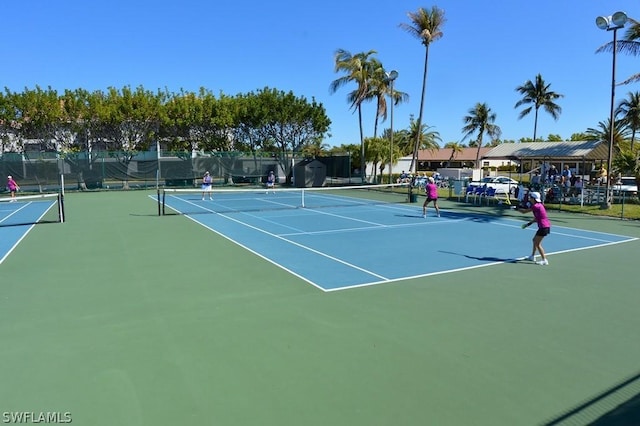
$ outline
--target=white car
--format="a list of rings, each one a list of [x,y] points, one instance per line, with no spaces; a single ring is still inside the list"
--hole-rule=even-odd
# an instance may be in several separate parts
[[[621,177],[620,180],[613,185],[613,189],[614,195],[618,195],[624,193],[627,197],[631,196],[634,197],[638,195],[638,190],[637,183],[635,177]]]
[[[519,185],[518,181],[513,179],[506,176],[497,176],[495,177],[486,177],[479,181],[473,181],[469,183],[469,187],[482,187],[486,185],[487,188],[494,188],[496,191],[496,193],[502,193],[512,195],[514,195]]]

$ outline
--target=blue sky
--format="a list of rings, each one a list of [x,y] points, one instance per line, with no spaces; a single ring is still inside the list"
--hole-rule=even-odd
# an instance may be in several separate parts
[[[538,135],[559,134],[565,139],[607,120],[610,106],[612,54],[595,54],[596,48],[612,40],[612,33],[597,29],[594,18],[621,10],[640,20],[640,5],[635,1],[549,0],[501,2],[482,0],[444,0],[426,3],[391,0],[364,1],[360,0],[305,2],[243,0],[214,2],[187,0],[168,2],[161,0],[91,2],[71,0],[60,2],[26,0],[22,2],[8,2],[3,8],[3,41],[0,52],[4,62],[0,70],[0,86],[15,91],[34,88],[105,90],[109,87],[142,86],[149,90],[196,91],[202,86],[217,94],[233,95],[270,87],[321,101],[333,123],[327,144],[359,143],[358,116],[351,111],[345,97],[354,87],[346,86],[331,95],[328,85],[341,75],[334,73],[333,55],[339,47],[354,53],[374,50],[386,69],[399,71],[395,89],[408,93],[411,100],[394,108],[394,129],[408,128],[410,114],[418,116],[421,92],[424,52],[422,44],[399,27],[400,22],[408,22],[407,13],[436,5],[445,11],[444,37],[431,45],[429,63],[424,121],[440,133],[443,143],[462,140],[462,119],[477,102],[485,102],[495,112],[505,140],[533,136],[533,113],[519,121],[515,104],[521,97],[514,89],[540,72],[551,89],[565,96],[557,102],[563,109],[558,122],[542,111],[538,125]],[[640,57],[617,55],[617,81],[640,71]],[[365,136],[373,136],[374,104],[363,107]],[[617,101],[640,87],[636,84],[616,88]],[[388,119],[380,128],[390,127]]]

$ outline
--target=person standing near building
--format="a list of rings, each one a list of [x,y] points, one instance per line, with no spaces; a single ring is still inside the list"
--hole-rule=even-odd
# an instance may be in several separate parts
[[[536,251],[540,254],[541,260],[536,263],[539,265],[548,265],[549,263],[546,257],[545,252],[541,244],[544,237],[550,234],[551,228],[551,223],[549,219],[545,208],[542,202],[541,196],[539,192],[531,192],[529,195],[529,201],[533,204],[528,208],[520,208],[517,210],[524,214],[532,211],[534,218],[528,222],[524,223],[521,227],[524,229],[536,222],[539,228],[533,238],[532,253],[525,259],[535,262]]]
[[[16,197],[16,192],[20,190],[20,187],[12,177],[10,174],[7,179],[7,189],[9,190],[11,197],[11,202],[14,202]]]
[[[423,205],[423,218],[426,218],[427,208],[428,204],[433,201],[434,208],[436,209],[437,217],[440,217],[440,213],[438,204],[437,199],[438,201],[438,188],[433,177],[428,177],[426,186],[425,184],[426,199]]]
[[[211,199],[212,201],[212,178],[209,173],[210,172],[206,171],[202,179],[202,200],[205,200],[205,195],[208,195],[210,201]]]

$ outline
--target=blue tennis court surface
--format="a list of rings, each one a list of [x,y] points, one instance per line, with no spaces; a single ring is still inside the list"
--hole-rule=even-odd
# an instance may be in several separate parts
[[[7,200],[0,201],[0,263],[2,263],[10,253],[34,226],[34,224],[41,220],[49,210],[55,206],[56,200],[48,200],[39,196],[34,198],[18,197],[17,202],[11,202]]]
[[[244,211],[225,211],[217,201],[201,200],[199,196],[168,196],[166,206],[251,251],[324,291],[331,291],[392,282],[521,260],[530,254],[532,238],[535,232],[535,225],[525,230],[519,228],[526,216],[521,219],[505,217],[479,216],[443,211],[440,217],[436,217],[434,209],[430,205],[427,219],[423,218],[420,204],[360,204],[314,209],[302,208]],[[545,239],[544,244],[547,254],[551,255],[549,268],[553,268],[553,254],[631,241],[632,237],[554,226],[551,235]],[[264,197],[270,203],[276,205],[287,196],[283,193],[269,194],[257,194],[253,197]],[[524,267],[543,268],[530,262],[522,261]]]

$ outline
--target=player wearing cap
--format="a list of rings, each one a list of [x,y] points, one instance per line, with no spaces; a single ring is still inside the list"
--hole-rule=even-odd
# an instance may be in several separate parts
[[[206,171],[203,177],[202,182],[202,200],[205,200],[205,195],[208,194],[209,200],[212,200],[212,178],[209,173],[210,172]]]
[[[433,177],[428,177],[427,182],[425,186],[426,198],[423,204],[423,218],[426,218],[427,214],[427,207],[430,202],[433,202],[434,207],[436,211],[437,217],[440,217],[440,212],[438,204],[438,190],[437,186]]]
[[[11,195],[11,202],[15,201],[16,193],[20,188],[19,186],[10,174],[7,178],[7,187]]]
[[[529,193],[530,208],[520,208],[518,209],[522,214],[532,212],[534,217],[535,218],[522,225],[523,229],[531,225],[535,222],[538,224],[538,229],[533,238],[533,246],[531,255],[526,259],[535,262],[536,251],[541,255],[541,261],[535,263],[542,265],[548,265],[549,263],[545,255],[544,249],[541,244],[544,237],[550,234],[551,224],[544,206],[539,192],[533,192]]]

